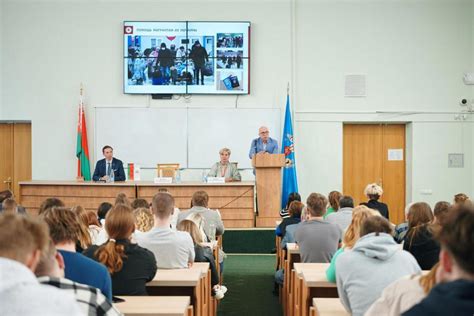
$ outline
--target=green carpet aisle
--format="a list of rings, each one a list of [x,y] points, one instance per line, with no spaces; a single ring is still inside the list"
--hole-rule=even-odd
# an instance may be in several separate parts
[[[267,316],[278,316],[282,315],[281,308],[277,296],[272,295],[275,266],[275,255],[229,255],[225,261],[224,276],[224,283],[229,289],[225,297],[218,306],[218,316],[238,316],[242,315],[249,316],[258,315]]]

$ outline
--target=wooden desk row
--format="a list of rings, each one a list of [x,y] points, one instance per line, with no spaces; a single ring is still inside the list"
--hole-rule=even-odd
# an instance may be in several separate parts
[[[157,184],[147,181],[131,181],[108,183],[61,181],[26,181],[20,183],[20,203],[26,208],[29,213],[36,215],[41,204],[47,197],[55,197],[64,201],[67,207],[80,205],[87,209],[96,211],[101,202],[114,203],[117,194],[124,193],[131,199],[143,198],[150,202],[159,189],[166,189],[175,199],[176,206],[182,210],[189,209],[192,195],[195,191],[204,190],[209,194],[209,207],[220,211],[225,227],[230,228],[236,227],[241,228],[254,227],[255,182],[233,182],[222,184],[210,184],[198,182],[188,182],[168,184]]]
[[[217,302],[211,295],[211,278],[210,274],[209,263],[194,263],[192,267],[188,269],[158,269],[154,279],[147,284],[147,291],[150,296],[144,297],[122,297],[126,301],[115,304],[116,308],[127,316],[162,315],[210,316],[216,316]]]
[[[348,315],[338,298],[337,288],[336,284],[327,281],[325,271],[329,267],[329,263],[300,263],[299,247],[293,243],[287,243],[287,251],[281,250],[283,263],[283,267],[285,271],[284,278],[284,283],[281,294],[283,310],[286,316],[305,316],[310,315],[310,311],[314,315]],[[336,314],[328,313],[328,302],[330,302],[331,310],[337,312]],[[333,299],[327,302],[327,298]],[[317,307],[312,306],[315,302]]]

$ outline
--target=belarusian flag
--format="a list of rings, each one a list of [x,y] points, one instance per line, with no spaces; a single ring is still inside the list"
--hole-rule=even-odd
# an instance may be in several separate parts
[[[78,159],[78,177],[83,177],[85,181],[90,181],[91,179],[90,167],[88,146],[86,125],[84,108],[82,94],[82,87],[81,92],[79,110],[79,114],[77,136],[77,142],[76,155]]]

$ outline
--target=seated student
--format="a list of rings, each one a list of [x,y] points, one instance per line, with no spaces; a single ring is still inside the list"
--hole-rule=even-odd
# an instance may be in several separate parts
[[[121,204],[127,205],[127,206],[131,207],[131,205],[130,201],[126,195],[125,193],[119,193],[116,197],[114,205]]]
[[[339,209],[339,201],[342,197],[342,195],[340,192],[336,191],[331,191],[328,196],[328,198],[329,204],[327,208],[326,213],[323,217],[325,219],[331,214]]]
[[[459,193],[454,196],[454,204],[457,205],[466,203],[470,203],[471,202],[470,197],[463,193]]]
[[[445,223],[441,229],[437,237],[441,245],[440,260],[440,265],[436,275],[436,280],[438,284],[430,291],[429,295],[418,304],[403,314],[404,316],[431,315],[472,315],[474,311],[474,238],[473,230],[474,224],[474,210],[472,205],[462,205],[450,211]]]
[[[80,226],[80,230],[78,238],[78,242],[76,245],[76,251],[80,253],[81,253],[91,245],[92,245],[92,237],[90,232],[89,229],[88,219],[86,211],[82,206],[75,206],[70,210],[76,214],[79,221]]]
[[[180,213],[180,209],[175,206],[173,212],[171,219],[171,228],[174,230],[176,230],[177,222],[178,222],[178,218]],[[165,188],[162,188],[158,189],[158,192],[169,193],[167,189]]]
[[[436,274],[439,264],[437,264],[426,274],[418,274],[402,277],[385,288],[382,293],[379,299],[376,300],[365,314],[365,316],[377,316],[381,315],[388,316],[396,316],[400,315],[418,303],[427,296],[435,284]]]
[[[98,236],[103,229],[100,224],[99,220],[95,211],[90,210],[86,210],[86,214],[85,215],[87,219],[89,234],[90,232],[91,240],[92,244],[96,244],[96,243]]]
[[[46,210],[53,207],[65,207],[65,205],[63,201],[57,198],[46,198],[41,204],[39,208],[38,215],[40,215]]]
[[[0,192],[0,214],[5,209],[4,202],[7,201],[6,203],[9,205],[14,203],[15,202],[16,213],[27,215],[25,208],[22,206],[17,204],[14,197],[13,192],[10,190],[5,190]]]
[[[367,197],[369,201],[365,203],[361,203],[361,205],[364,205],[372,209],[378,210],[381,214],[384,217],[389,220],[390,220],[388,206],[384,203],[378,201],[382,195],[383,191],[382,187],[375,183],[374,183],[367,185],[364,192]]]
[[[325,217],[325,220],[330,223],[336,224],[340,227],[342,231],[345,231],[351,222],[352,220],[352,211],[354,207],[354,203],[352,197],[348,196],[343,196],[339,201],[339,206],[340,208],[329,215]]]
[[[24,209],[21,211],[21,210],[16,202],[13,198],[7,198],[1,203],[1,207],[0,212],[1,213],[21,214],[26,215],[26,213]]]
[[[106,267],[88,258],[80,253],[76,253],[76,245],[81,228],[77,215],[68,208],[53,207],[46,209],[40,217],[48,224],[50,231],[50,236],[58,250],[64,259],[65,265],[65,277],[76,282],[89,285],[100,289],[105,296],[110,300],[112,299],[111,279]]]
[[[42,254],[47,247],[49,238],[47,226],[38,220],[16,214],[1,214],[0,219],[0,272],[0,315],[82,315],[73,295],[61,291],[52,287],[40,284],[33,273],[36,268]]]
[[[136,198],[131,204],[132,209],[135,210],[139,208],[149,208],[150,205],[145,199],[141,198]]]
[[[50,243],[46,250],[42,255],[39,263],[35,270],[35,274],[38,278],[38,281],[42,284],[58,288],[65,292],[68,292],[73,294],[84,315],[105,315],[109,316],[116,315],[122,315],[119,311],[113,307],[111,302],[102,294],[100,290],[94,287],[78,283],[64,278],[64,260],[61,255],[56,249],[51,240]]]
[[[142,233],[148,232],[149,231],[153,228],[154,224],[154,219],[152,211],[147,207],[148,208],[140,208],[133,210],[133,214],[135,218],[135,233],[138,231]]]
[[[433,219],[433,214],[429,205],[423,202],[413,203],[409,210],[408,219],[409,229],[404,240],[403,249],[409,251],[416,259],[422,270],[430,270],[439,260],[440,245],[435,239],[433,235],[437,227],[432,223]]]
[[[397,225],[396,226],[394,230],[394,238],[397,243],[402,243],[405,237],[408,230],[408,215],[410,207],[415,203],[410,203],[408,204],[407,204],[404,211],[405,217],[405,222],[401,223]]]
[[[285,235],[282,239],[281,244],[280,244],[282,249],[286,249],[287,242],[288,243],[295,243],[295,238],[294,236],[297,229],[301,223],[306,221],[309,220],[310,216],[307,207],[303,206],[301,214],[301,219],[300,223],[286,226]]]
[[[135,236],[139,245],[150,250],[154,253],[157,263],[158,268],[169,269],[186,268],[191,265],[194,261],[195,254],[194,249],[194,245],[191,236],[187,233],[172,230],[170,226],[171,217],[174,207],[174,199],[169,193],[158,193],[153,197],[152,204],[152,208],[154,216],[154,228],[148,232]]]
[[[433,208],[434,219],[434,223],[438,225],[443,226],[448,214],[449,214],[450,206],[451,206],[448,202],[444,201],[440,201],[435,204],[434,210]]]
[[[189,220],[184,220],[179,223],[177,227],[178,231],[188,232],[193,240],[195,252],[195,262],[206,262],[210,263],[211,277],[212,295],[217,299],[222,299],[227,291],[227,287],[219,285],[219,277],[215,263],[215,259],[211,249],[202,245],[203,241],[201,237],[201,234],[197,226],[193,221]]]
[[[113,205],[111,203],[107,202],[104,202],[100,204],[98,208],[97,213],[99,219],[99,223],[103,226],[105,222],[105,219],[106,215]]]
[[[334,255],[331,260],[330,265],[326,271],[326,277],[329,282],[336,283],[336,260],[340,254],[346,251],[351,250],[357,241],[360,237],[360,228],[363,221],[368,218],[372,216],[381,216],[379,212],[368,208],[365,206],[361,205],[354,208],[352,212],[353,212],[351,224],[350,224],[345,232],[342,243],[342,247],[338,249]]]
[[[301,262],[306,263],[322,263],[329,262],[337,249],[342,236],[342,230],[336,225],[322,220],[326,210],[327,200],[324,195],[317,193],[311,193],[307,199],[306,203],[310,216],[309,220],[301,223],[295,233],[295,238],[300,250]]]
[[[146,283],[150,281],[154,278],[157,269],[155,257],[152,252],[135,244],[131,243],[130,238],[135,229],[135,220],[131,208],[122,204],[118,204],[107,214],[105,228],[107,231],[109,239],[106,243],[100,246],[91,246],[83,254],[105,265],[112,277],[112,289],[113,295],[147,295],[146,288]]]
[[[215,210],[208,209],[208,204],[209,198],[208,194],[204,191],[196,191],[192,197],[192,208],[186,211],[181,212],[178,217],[178,223],[194,213],[198,213],[203,217],[204,221],[204,225],[203,229],[208,239],[211,234],[210,229],[213,224],[215,228],[215,235],[218,236],[224,234],[224,225],[221,218],[220,213]]]
[[[280,215],[282,219],[290,217],[289,212],[289,206],[293,201],[297,201],[301,202],[301,198],[300,194],[296,192],[293,192],[289,194],[287,203],[285,208],[280,210]]]
[[[400,249],[399,245],[395,242],[392,236],[391,224],[384,218],[380,216],[371,216],[361,223],[360,238],[351,250],[340,254],[336,262],[336,272],[337,288],[340,299],[346,310],[354,316],[363,315],[375,300],[379,298],[381,293],[384,288],[394,281],[406,275],[420,273],[421,270],[414,257],[409,253]]]
[[[304,204],[298,201],[293,201],[289,206],[288,212],[289,212],[290,217],[286,218],[283,219],[281,223],[277,226],[276,231],[276,235],[284,237],[285,235],[287,226],[300,223],[301,219],[301,213],[304,206]]]

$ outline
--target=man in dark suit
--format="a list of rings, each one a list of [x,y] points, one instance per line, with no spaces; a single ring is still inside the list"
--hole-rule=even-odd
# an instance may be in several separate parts
[[[108,145],[103,147],[102,151],[105,158],[100,160],[96,163],[96,167],[93,176],[93,181],[108,180],[113,170],[114,176],[114,181],[125,181],[126,179],[122,161],[113,157],[113,148]]]

